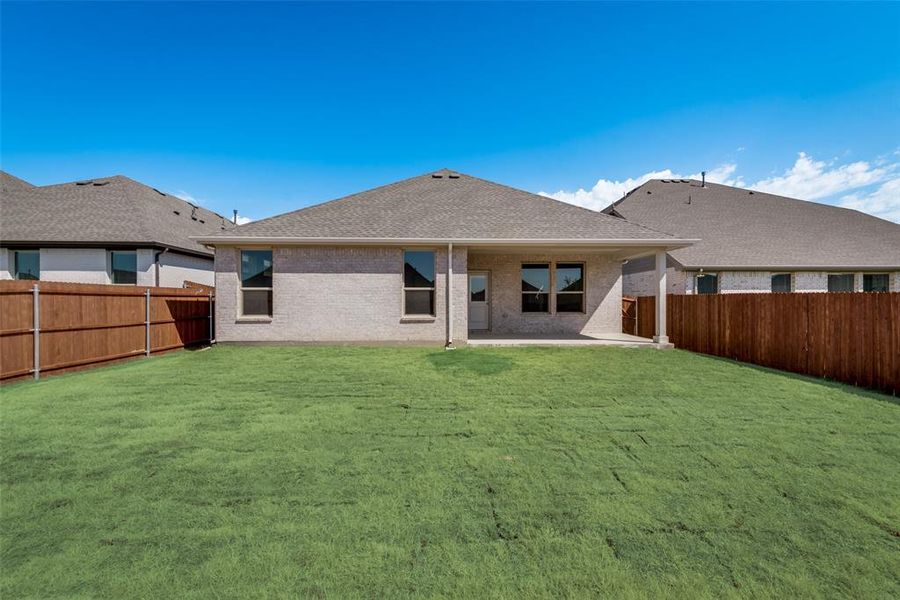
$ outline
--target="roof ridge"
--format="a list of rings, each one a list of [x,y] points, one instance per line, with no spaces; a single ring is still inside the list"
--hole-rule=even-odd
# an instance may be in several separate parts
[[[624,218],[619,219],[610,215],[578,205],[561,201],[557,199],[517,188],[504,184],[495,182],[478,177],[459,172],[456,172],[461,175],[497,186],[529,194],[546,201],[555,202],[569,207],[573,207],[582,211],[586,211],[604,220],[608,219],[612,219],[616,221],[624,221],[629,224],[642,228],[655,233],[661,233],[668,236],[673,235],[662,231],[651,228]]]
[[[431,175],[442,170],[450,170],[448,169],[439,169],[436,171],[431,171],[378,186],[322,202],[303,207],[284,213],[274,215],[238,226],[236,230],[247,225],[263,223],[273,219],[285,217],[299,213],[303,211],[335,204],[343,201],[352,199],[357,196],[378,190],[395,186],[423,177]]]

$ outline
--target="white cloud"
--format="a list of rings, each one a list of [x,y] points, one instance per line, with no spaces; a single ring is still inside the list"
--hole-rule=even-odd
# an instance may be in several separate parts
[[[194,205],[201,206],[205,204],[204,201],[197,198],[185,191],[181,190],[174,194],[171,194]]]
[[[900,176],[884,183],[872,192],[866,193],[856,193],[843,196],[838,204],[843,207],[858,210],[888,220],[900,223]]]
[[[820,161],[800,151],[794,164],[782,173],[747,185],[738,173],[737,163],[725,163],[707,173],[707,181],[756,190],[806,200],[821,200],[844,195],[830,203],[859,210],[887,219],[900,222],[900,162],[882,156],[871,162],[863,161],[841,164],[836,160]],[[683,176],[669,169],[663,169],[620,181],[601,179],[589,190],[582,189],[572,192],[561,190],[555,193],[540,192],[541,195],[595,210],[599,210],[623,197],[625,193],[651,179],[700,179],[700,173]]]
[[[793,166],[781,175],[761,180],[751,186],[755,190],[807,200],[816,200],[883,181],[897,165],[891,165],[874,167],[864,160],[842,165],[836,165],[832,162],[818,161],[801,152]]]
[[[664,170],[649,172],[635,178],[629,178],[622,181],[601,179],[589,190],[580,189],[574,192],[569,192],[562,190],[555,193],[538,192],[541,195],[594,210],[600,210],[621,198],[629,191],[652,179],[701,179],[701,173],[686,175],[677,174],[669,168]],[[706,177],[709,182],[730,185],[742,186],[743,182],[740,177],[732,178],[737,168],[737,164],[724,164],[706,173]]]
[[[243,225],[249,223],[253,221],[253,219],[245,216],[238,215],[237,218],[237,224],[239,225]]]

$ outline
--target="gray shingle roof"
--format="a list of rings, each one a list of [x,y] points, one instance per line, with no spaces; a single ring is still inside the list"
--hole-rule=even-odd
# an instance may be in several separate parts
[[[616,213],[627,219],[683,237],[701,239],[691,247],[671,251],[670,255],[686,268],[776,268],[805,267],[823,269],[859,268],[900,268],[900,225],[853,210],[717,184],[707,184],[705,188],[697,180],[653,180],[638,187],[603,211]]]
[[[179,198],[161,192],[123,176],[115,176],[87,181],[3,191],[0,201],[0,238],[4,245],[46,243],[96,244],[101,243],[165,246],[210,256],[212,251],[189,238],[233,229],[233,225],[221,216],[204,208],[195,206]]]
[[[671,239],[668,235],[624,220],[467,175],[442,170],[404,180],[321,204],[244,225],[219,237],[294,238],[408,239],[444,240],[449,239],[509,240],[540,239],[592,240],[605,239],[648,240]]]
[[[12,175],[4,171],[0,171],[0,190],[5,191],[14,191],[33,188],[35,186],[28,182]]]

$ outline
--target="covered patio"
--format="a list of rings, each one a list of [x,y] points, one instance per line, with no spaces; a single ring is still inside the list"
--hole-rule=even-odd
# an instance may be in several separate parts
[[[466,342],[473,346],[563,346],[606,345],[663,348],[671,348],[665,328],[666,253],[671,248],[685,245],[685,240],[658,239],[654,240],[596,240],[534,240],[496,243],[474,242],[466,243]],[[622,265],[635,258],[653,256],[657,266],[657,328],[652,339],[622,333],[621,275]]]

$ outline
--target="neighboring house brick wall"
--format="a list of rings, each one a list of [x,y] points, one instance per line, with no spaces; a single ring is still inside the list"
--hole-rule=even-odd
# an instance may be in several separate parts
[[[102,248],[40,248],[40,280],[45,281],[98,284],[111,284],[109,271],[108,251]],[[145,248],[136,250],[137,266],[137,286],[155,286],[154,250]],[[0,278],[9,279],[14,278],[14,251],[4,248],[0,254]],[[180,281],[174,287],[181,287]]]
[[[575,333],[590,335],[615,332],[621,332],[621,261],[611,259],[605,254],[548,252],[521,254],[470,254],[468,264],[469,271],[484,270],[491,272],[491,332],[496,333],[536,333],[540,334]],[[551,313],[522,313],[521,308],[521,264],[528,262],[551,262],[551,288],[555,287],[553,262],[579,262],[584,263],[586,313],[555,313],[551,296]]]
[[[720,271],[712,271],[718,273],[719,293],[769,293],[771,289],[771,276],[775,273],[783,273],[787,271]],[[828,273],[839,273],[847,271],[835,270],[833,271],[803,271],[793,272],[793,292],[828,292]],[[643,271],[634,273],[626,273],[623,277],[623,294],[631,296],[649,296],[655,294],[655,271]],[[670,293],[679,294],[694,294],[696,271],[674,270],[670,268],[667,273]],[[890,291],[900,291],[900,272],[890,272]],[[854,289],[858,292],[863,291],[863,272],[855,272],[854,277]]]
[[[8,280],[13,278],[12,268],[13,269],[11,252],[4,248],[0,248],[0,280]]]
[[[160,287],[182,287],[185,280],[206,285],[213,286],[215,282],[214,263],[213,259],[177,253],[170,251],[160,255]]]
[[[40,279],[44,281],[53,281],[98,284],[106,284],[110,283],[108,274],[107,251],[101,248],[41,248],[40,253]]]
[[[650,296],[656,294],[656,277],[655,270],[650,270],[633,273],[627,273],[623,275],[622,292],[624,296]],[[681,294],[685,293],[685,272],[671,267],[667,269],[667,287],[670,294]]]
[[[412,341],[444,343],[446,334],[446,294],[447,248],[436,248],[435,319],[428,321],[405,321],[402,317],[403,247],[342,247],[304,246],[300,247],[276,247],[273,251],[273,316],[270,322],[242,322],[238,315],[240,286],[239,271],[239,248],[218,247],[216,258],[216,314],[217,342],[361,342]],[[454,274],[454,339],[463,342],[467,339],[467,269],[465,248],[454,248],[453,264]]]

